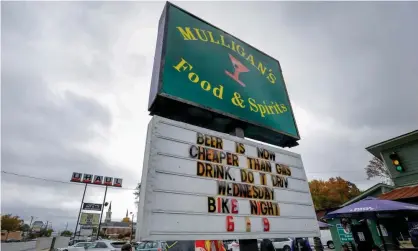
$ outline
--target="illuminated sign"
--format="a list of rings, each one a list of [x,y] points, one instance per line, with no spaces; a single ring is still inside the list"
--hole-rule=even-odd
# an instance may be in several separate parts
[[[229,126],[224,125],[242,124],[245,131],[245,136],[261,141],[285,147],[295,146],[300,138],[280,66],[278,61],[235,37],[206,22],[170,3],[167,3],[160,20],[149,103],[149,110],[153,114],[182,121],[191,124],[197,124],[194,119],[202,114],[202,118],[212,117],[212,123],[205,123],[208,127],[228,133]],[[198,108],[199,112],[191,112],[191,107]]]
[[[88,203],[83,203],[83,205],[82,209],[85,210],[97,211],[101,211],[102,209],[102,204]]]
[[[146,150],[142,174],[140,199],[138,213],[138,223],[141,227],[137,234],[137,240],[182,240],[221,239],[250,239],[263,238],[308,237],[319,236],[319,230],[308,184],[300,155],[274,147],[163,118],[154,116],[149,125]]]
[[[85,183],[89,184],[100,185],[111,186],[118,187],[122,187],[122,179],[118,178],[100,176],[98,175],[86,174],[75,172],[73,172],[72,177],[70,181],[73,182]]]
[[[98,225],[100,220],[99,221],[100,215],[100,213],[86,213],[82,212],[80,217],[80,221],[79,224],[82,225]]]

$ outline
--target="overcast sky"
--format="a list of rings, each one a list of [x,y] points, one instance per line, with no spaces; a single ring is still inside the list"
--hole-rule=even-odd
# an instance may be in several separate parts
[[[147,108],[158,21],[165,2],[127,2],[123,3],[97,2],[1,2],[1,19],[1,82],[2,170],[49,179],[68,181],[73,171],[87,172],[123,178],[124,189],[109,189],[107,201],[112,201],[113,217],[119,221],[127,210],[136,212],[132,188],[140,181],[147,123],[150,119]],[[232,2],[174,2],[182,7],[267,53],[280,61],[302,139],[299,146],[290,150],[301,153],[309,179],[326,178],[339,175],[366,189],[380,180],[367,181],[364,168],[372,156],[363,148],[418,128],[418,48],[418,35],[416,31],[418,2]],[[34,215],[38,220],[51,221],[54,228],[63,228],[67,224],[73,231],[84,186],[29,179],[1,173],[1,212],[21,215],[27,221]],[[102,203],[104,187],[88,188],[86,202]]]

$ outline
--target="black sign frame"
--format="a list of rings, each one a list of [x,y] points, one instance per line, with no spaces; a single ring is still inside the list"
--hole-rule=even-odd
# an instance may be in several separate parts
[[[82,209],[84,210],[97,211],[101,211],[102,209],[102,204],[90,203],[83,203],[83,205]]]

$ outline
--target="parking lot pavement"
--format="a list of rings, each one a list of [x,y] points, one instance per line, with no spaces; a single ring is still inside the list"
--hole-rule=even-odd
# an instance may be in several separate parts
[[[6,243],[1,243],[1,250],[8,251],[35,251],[36,247],[36,241],[30,241],[28,242],[24,242]]]

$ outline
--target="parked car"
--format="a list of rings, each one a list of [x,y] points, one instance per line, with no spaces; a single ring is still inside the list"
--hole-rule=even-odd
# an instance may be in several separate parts
[[[75,243],[74,245],[63,248],[58,248],[55,250],[60,251],[82,251],[87,247],[88,247],[93,243],[91,242],[77,242],[79,243]]]
[[[8,239],[4,242],[9,242],[7,243],[12,242],[21,242],[21,240],[14,239],[10,238],[11,239]]]
[[[122,241],[103,240],[101,240],[93,242],[89,247],[88,245],[87,250],[96,251],[120,251],[122,246],[128,242]]]
[[[291,251],[292,243],[292,239],[290,238],[274,238],[276,239],[271,239],[272,243],[273,241],[273,245],[276,250]]]
[[[320,237],[322,245],[328,247],[329,249],[333,249],[335,248],[331,234],[330,230],[328,229],[323,229],[321,230],[320,231]],[[311,246],[314,246],[314,242],[313,238],[309,238],[309,242]]]
[[[135,249],[137,251],[165,251],[167,247],[167,246],[166,242],[162,241],[149,241],[145,242],[142,242],[137,245]]]

